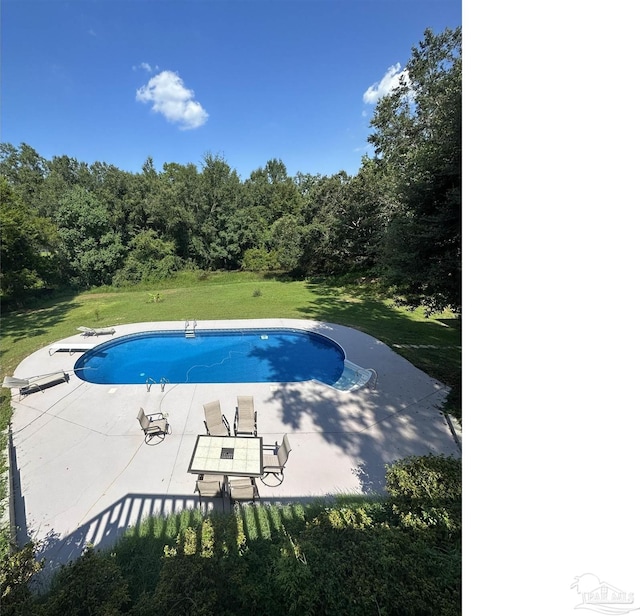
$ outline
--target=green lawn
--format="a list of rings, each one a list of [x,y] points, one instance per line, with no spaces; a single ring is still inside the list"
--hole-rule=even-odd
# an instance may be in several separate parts
[[[459,391],[461,363],[461,333],[458,320],[450,313],[425,319],[420,311],[409,311],[393,305],[390,301],[378,296],[372,285],[352,283],[342,285],[335,281],[289,281],[273,276],[251,273],[236,272],[201,275],[185,273],[155,286],[142,286],[126,289],[106,288],[52,299],[37,308],[4,313],[2,319],[2,335],[0,341],[0,358],[2,374],[12,374],[21,360],[33,352],[57,340],[76,334],[78,326],[99,327],[146,321],[197,319],[298,318],[320,320],[349,326],[365,332],[390,345],[398,344],[429,345],[429,348],[396,348],[397,352],[432,376],[454,387],[449,404],[452,414],[460,416]]]

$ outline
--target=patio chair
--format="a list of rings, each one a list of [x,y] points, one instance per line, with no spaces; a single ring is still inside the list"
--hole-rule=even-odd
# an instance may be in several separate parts
[[[211,436],[230,436],[230,427],[226,417],[222,414],[219,400],[216,400],[203,405],[205,417],[204,423],[207,434]]]
[[[229,497],[231,502],[234,502],[244,500],[255,502],[255,500],[260,498],[257,486],[254,477],[229,477],[228,481]]]
[[[234,435],[246,435],[257,436],[257,413],[254,409],[254,402],[252,396],[238,396],[234,425]]]
[[[273,445],[267,445],[262,449],[272,449],[274,453],[269,454],[263,452],[263,474],[260,479],[264,484],[273,487],[281,484],[284,479],[284,470],[291,448],[287,433],[283,437],[282,443],[279,447],[277,442]],[[265,482],[265,478],[272,474],[277,483],[269,484]]]
[[[226,491],[225,484],[225,476],[221,475],[199,475],[197,480],[195,489],[198,493],[199,499],[199,505],[202,510],[202,497],[213,498],[220,497],[222,500],[223,513],[225,509],[224,503]]]
[[[104,335],[108,334],[112,335],[115,333],[115,329],[113,327],[107,328],[96,328],[82,327],[78,327],[77,330],[82,332],[84,336],[93,336]]]
[[[159,437],[161,442],[169,432],[169,425],[167,419],[160,413],[147,415],[142,407],[141,407],[138,414],[138,420],[145,435],[145,441],[148,445],[153,438]]]

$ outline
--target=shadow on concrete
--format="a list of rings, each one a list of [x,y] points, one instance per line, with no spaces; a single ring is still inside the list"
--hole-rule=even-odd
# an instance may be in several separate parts
[[[40,543],[37,557],[45,560],[44,581],[48,580],[51,573],[61,565],[69,563],[78,558],[88,544],[102,550],[108,549],[121,537],[127,529],[139,527],[150,516],[160,513],[163,517],[153,521],[166,527],[171,515],[191,510],[193,516],[199,506],[197,494],[181,495],[130,493],[121,498],[92,518],[83,523],[70,535],[64,537],[51,530]],[[209,510],[223,511],[222,499],[208,499],[203,505]],[[27,524],[23,511],[20,526],[25,537]],[[164,536],[166,528],[153,528],[154,536]]]
[[[335,446],[354,460],[359,461],[353,471],[359,481],[363,494],[381,494],[385,492],[387,464],[407,456],[441,452],[443,441],[453,443],[452,435],[442,428],[447,425],[444,420],[433,421],[443,414],[439,409],[445,390],[434,384],[431,392],[427,392],[424,397],[401,408],[394,405],[381,392],[364,388],[353,394],[348,394],[348,405],[336,405],[335,392],[318,388],[312,393],[304,392],[299,388],[284,385],[272,393],[282,411],[282,422],[293,432],[304,431],[304,422],[311,418],[314,424],[314,430],[328,443]],[[288,464],[295,463],[295,449],[291,454]],[[424,450],[427,443],[432,444],[433,451]]]

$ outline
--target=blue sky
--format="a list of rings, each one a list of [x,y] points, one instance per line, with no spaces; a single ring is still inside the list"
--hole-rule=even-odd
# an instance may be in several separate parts
[[[165,162],[200,163],[205,152],[222,156],[244,179],[272,158],[280,158],[290,172],[330,174],[343,170],[355,175],[368,146],[369,123],[376,101],[402,69],[428,26],[436,31],[462,24],[460,0],[359,0],[117,1],[4,0],[2,6],[2,141],[18,145],[24,141],[46,158],[64,154],[85,162],[103,161],[137,173],[149,155],[159,170]]]

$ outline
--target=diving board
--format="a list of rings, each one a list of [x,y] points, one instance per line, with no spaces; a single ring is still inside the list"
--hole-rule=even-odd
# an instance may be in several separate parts
[[[56,384],[69,381],[69,375],[64,371],[61,370],[56,372],[24,379],[15,377],[5,376],[2,386],[9,388],[18,388],[21,397],[36,391],[42,391],[47,388]]]
[[[52,345],[49,348],[49,355],[59,351],[66,351],[72,354],[75,352],[83,352],[91,349],[97,346],[97,342],[65,342]]]

